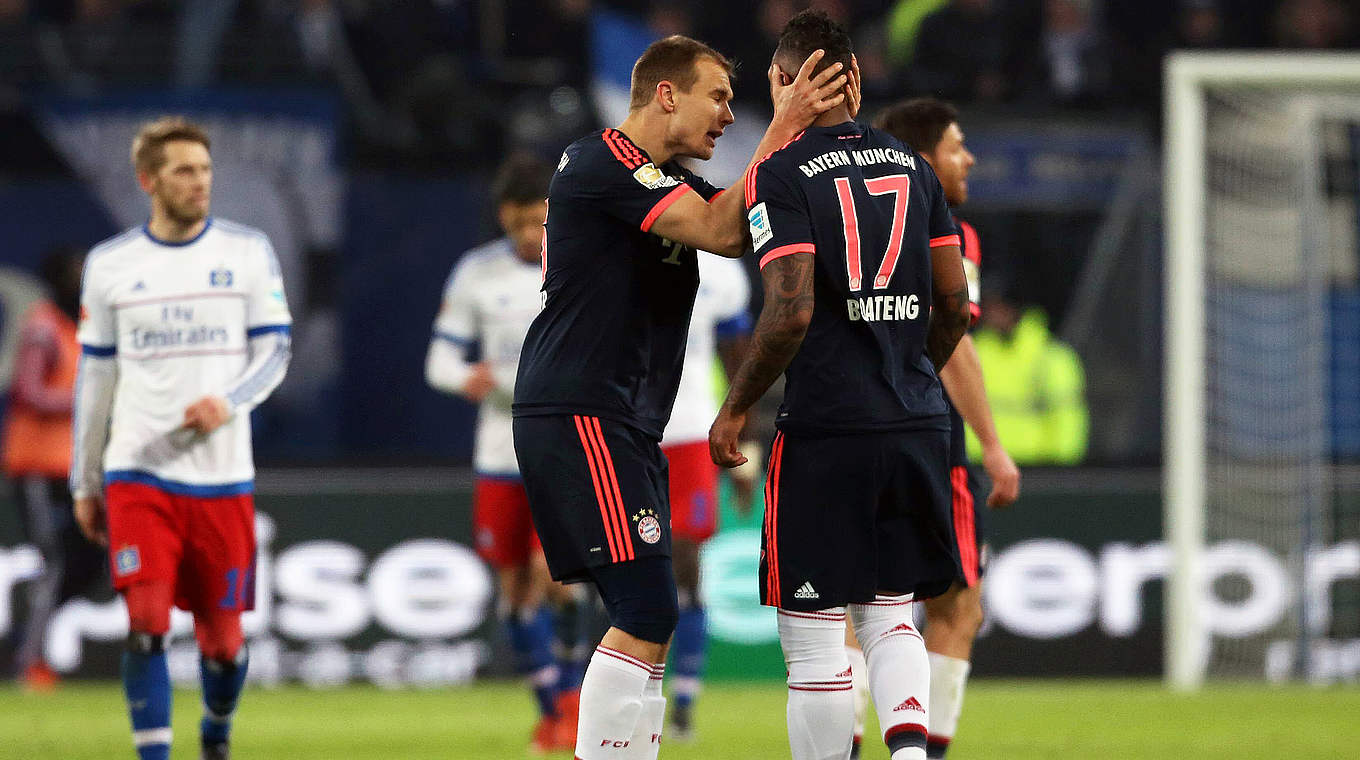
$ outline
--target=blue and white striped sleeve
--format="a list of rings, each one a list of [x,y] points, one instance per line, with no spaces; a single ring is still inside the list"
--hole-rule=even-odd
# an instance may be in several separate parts
[[[246,369],[226,390],[224,394],[234,413],[246,413],[265,400],[284,378],[291,355],[291,318],[286,300],[280,266],[268,239],[261,237],[257,261],[248,290],[246,333],[249,359]]]
[[[474,365],[467,358],[480,335],[474,294],[475,278],[466,264],[460,264],[454,270],[446,284],[439,313],[436,318],[426,360],[425,372],[428,385],[445,393],[457,394],[462,392]]]

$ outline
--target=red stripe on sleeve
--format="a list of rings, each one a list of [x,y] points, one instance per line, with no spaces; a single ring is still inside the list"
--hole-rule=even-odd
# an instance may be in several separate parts
[[[953,234],[932,238],[929,243],[929,247],[933,248],[947,246],[961,246],[960,237],[958,234]]]
[[[652,207],[642,222],[640,227],[643,232],[649,232],[656,220],[672,205],[682,196],[692,188],[683,183],[672,190]]]
[[[763,269],[770,261],[786,256],[799,253],[815,253],[815,246],[811,243],[799,243],[781,246],[770,251],[763,256],[759,263],[759,268]]]

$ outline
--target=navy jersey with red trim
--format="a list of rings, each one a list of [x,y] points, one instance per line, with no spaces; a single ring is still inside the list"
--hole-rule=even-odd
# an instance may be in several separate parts
[[[969,327],[976,324],[981,315],[980,300],[980,268],[981,262],[980,241],[975,229],[967,222],[956,217],[955,220],[960,233],[960,240],[968,288],[971,319]],[[966,465],[968,460],[965,445],[964,421],[946,391],[946,399],[949,403],[951,427],[951,443],[950,454],[951,466]]]
[[[746,198],[752,241],[762,267],[780,256],[811,252],[816,256],[814,313],[803,344],[787,370],[784,402],[775,421],[782,430],[828,433],[923,428],[947,429],[948,419],[942,388],[924,349],[932,294],[931,248],[960,242],[938,179],[927,162],[890,134],[851,122],[811,129],[762,161],[747,175]]]
[[[697,252],[649,232],[662,212],[691,189],[709,201],[720,191],[675,163],[657,167],[640,147],[618,130],[606,129],[574,142],[565,150],[550,185],[543,255],[543,309],[529,328],[522,350],[515,389],[514,416],[581,414],[616,420],[660,439],[676,395],[698,281]]]

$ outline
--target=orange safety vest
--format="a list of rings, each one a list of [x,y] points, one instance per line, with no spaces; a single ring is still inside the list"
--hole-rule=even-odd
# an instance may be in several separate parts
[[[38,475],[61,479],[68,477],[71,460],[72,436],[71,414],[43,414],[16,401],[9,407],[3,438],[5,472],[11,476]],[[42,301],[33,306],[25,316],[23,332],[42,326],[58,337],[58,362],[49,369],[45,380],[48,385],[60,387],[73,395],[80,353],[76,335],[77,327],[73,320],[48,301]]]

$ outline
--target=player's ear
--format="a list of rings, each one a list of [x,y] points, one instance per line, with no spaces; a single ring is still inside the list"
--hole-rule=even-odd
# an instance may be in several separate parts
[[[142,170],[136,172],[138,184],[145,193],[150,194],[153,192],[155,179],[153,172]]]
[[[675,102],[674,85],[666,79],[658,83],[656,92],[658,101],[665,112],[669,113],[674,112],[676,106]]]

